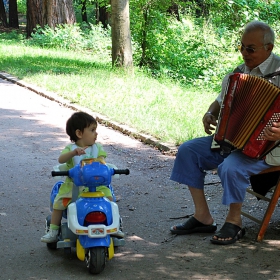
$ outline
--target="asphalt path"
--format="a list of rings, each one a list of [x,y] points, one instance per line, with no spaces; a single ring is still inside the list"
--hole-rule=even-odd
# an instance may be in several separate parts
[[[263,242],[259,243],[254,241],[258,226],[254,223],[246,220],[247,233],[241,241],[229,246],[215,246],[209,242],[211,235],[199,234],[187,236],[172,236],[169,232],[170,225],[181,222],[180,216],[193,214],[193,206],[186,187],[171,182],[169,178],[174,160],[173,156],[165,155],[152,146],[146,145],[137,140],[102,125],[98,125],[98,141],[102,143],[108,154],[107,162],[115,163],[119,168],[129,168],[132,173],[128,176],[122,176],[113,183],[124,225],[126,244],[117,250],[114,258],[107,263],[104,271],[99,276],[93,276],[88,273],[84,263],[78,260],[73,249],[71,255],[66,255],[63,250],[49,251],[45,245],[39,241],[44,232],[44,219],[49,213],[49,196],[51,188],[55,181],[50,174],[52,166],[56,165],[59,153],[69,141],[65,131],[65,122],[76,108],[63,105],[63,102],[57,102],[52,98],[46,98],[35,92],[4,79],[0,79],[0,139],[1,155],[0,176],[1,180],[0,197],[0,279],[6,280],[13,279],[39,280],[52,279],[117,279],[240,279],[280,279],[279,259],[280,255],[279,210],[273,219]],[[208,173],[206,183],[206,197],[219,228],[224,220],[227,208],[220,203],[222,190],[216,174]],[[263,213],[264,205],[258,204],[252,211]]]
[[[49,196],[51,188],[55,181],[50,175],[53,166],[57,164],[57,159],[61,150],[70,142],[65,132],[65,122],[76,109],[72,106],[63,106],[67,103],[56,97],[59,102],[54,101],[53,97],[47,98],[33,91],[4,79],[0,79],[0,123],[1,131],[0,138],[2,157],[0,172],[1,179],[0,198],[0,225],[1,239],[0,262],[0,279],[88,279],[90,276],[85,268],[85,264],[76,258],[75,251],[69,255],[65,255],[63,250],[49,251],[45,244],[40,242],[40,238],[44,233],[44,219],[49,213]],[[137,244],[135,251],[139,246],[147,249],[149,243],[136,235],[138,225],[146,223],[149,210],[137,209],[140,196],[147,196],[149,191],[143,187],[145,183],[151,185],[154,176],[158,178],[156,168],[164,169],[168,160],[172,161],[172,157],[164,156],[157,150],[119,132],[99,124],[98,129],[98,140],[104,147],[108,154],[107,162],[113,163],[120,168],[128,168],[132,171],[130,176],[121,176],[115,183],[115,192],[121,209],[128,214],[123,215],[127,236],[132,235],[130,244]],[[115,258],[108,262],[104,272],[97,278],[102,279],[146,279],[144,265],[137,261],[142,258],[141,254],[121,251],[116,253]],[[131,269],[135,260],[140,266],[140,270],[144,275],[131,278],[134,273]],[[142,221],[133,219],[131,213],[138,213],[141,217]],[[121,266],[115,266],[118,257],[124,256]],[[141,169],[146,165],[145,169],[154,175],[145,176]],[[170,170],[162,177],[168,180]],[[133,262],[127,265],[127,259]],[[128,222],[131,217],[133,222]],[[134,202],[136,195],[137,203]],[[140,243],[145,243],[143,247]]]

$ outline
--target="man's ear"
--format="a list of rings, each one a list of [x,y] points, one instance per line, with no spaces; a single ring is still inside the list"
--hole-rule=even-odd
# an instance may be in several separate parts
[[[76,135],[79,139],[82,138],[82,134],[83,134],[81,130],[78,129],[75,131]]]
[[[268,44],[266,50],[267,50],[271,52],[273,50],[274,46],[273,44]]]

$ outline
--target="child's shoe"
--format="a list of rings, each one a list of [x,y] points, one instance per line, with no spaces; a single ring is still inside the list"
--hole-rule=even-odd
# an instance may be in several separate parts
[[[123,224],[121,216],[120,219],[120,225],[119,230],[115,233],[111,235],[114,236],[118,238],[124,238],[125,235],[123,231]]]
[[[119,238],[124,238],[125,234],[120,230],[118,230],[118,231],[112,234],[112,236]]]
[[[59,230],[57,230],[49,229],[49,230],[46,235],[45,234],[42,238],[41,236],[41,242],[49,243],[53,243],[58,241],[58,234]]]

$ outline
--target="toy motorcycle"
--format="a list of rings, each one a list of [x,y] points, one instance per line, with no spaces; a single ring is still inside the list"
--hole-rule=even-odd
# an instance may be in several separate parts
[[[52,171],[52,176],[68,176],[72,179],[74,183],[72,201],[62,216],[68,220],[61,224],[58,241],[54,243],[47,243],[48,248],[53,249],[60,248],[64,248],[66,253],[71,253],[71,247],[76,247],[76,252],[78,259],[85,262],[90,273],[94,274],[98,274],[104,270],[106,261],[111,259],[114,255],[114,247],[123,246],[124,244],[123,234],[121,230],[121,221],[119,213],[118,205],[114,202],[115,200],[111,184],[112,176],[116,174],[122,174],[129,175],[129,169],[121,170],[109,167],[108,165],[97,162],[93,159],[83,159],[79,164],[67,171]],[[106,186],[111,189],[113,195],[114,201],[111,201],[104,196],[103,192],[96,191],[96,187],[101,186]],[[62,182],[60,181],[55,184],[51,193],[51,204],[52,204]],[[81,193],[75,202],[75,196],[77,197],[79,186],[83,186],[88,187],[89,191]],[[49,215],[46,220],[46,231],[48,231],[50,223],[51,216]]]

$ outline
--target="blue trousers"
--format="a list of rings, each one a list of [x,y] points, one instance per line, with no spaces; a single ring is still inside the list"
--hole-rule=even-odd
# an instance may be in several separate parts
[[[250,181],[249,180],[251,175],[256,174],[271,166],[263,160],[259,160],[253,159],[243,154],[241,151],[237,150],[225,155],[221,155],[220,151],[215,151],[211,150],[211,145],[213,136],[207,136],[205,137],[197,138],[184,143],[179,147],[174,164],[170,179],[179,183],[184,184],[197,189],[204,189],[204,182],[206,171],[216,169],[218,169],[218,173],[224,190],[222,199],[222,203],[226,205],[233,203],[242,203],[245,197],[246,189],[249,185]]]

